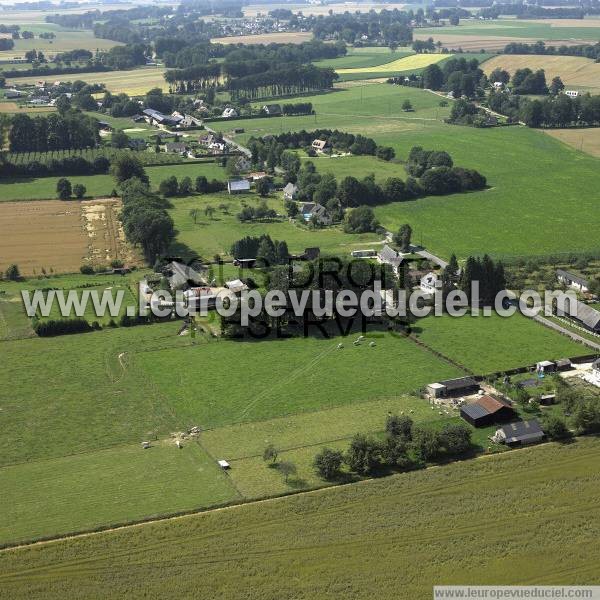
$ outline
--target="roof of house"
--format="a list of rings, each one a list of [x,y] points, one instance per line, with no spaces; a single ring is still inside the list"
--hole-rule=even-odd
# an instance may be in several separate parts
[[[556,269],[556,274],[558,278],[563,278],[567,279],[573,283],[575,283],[584,287],[589,287],[589,282],[584,278],[571,272],[560,269]]]
[[[165,272],[170,274],[168,278],[172,287],[180,287],[187,284],[190,282],[201,284],[205,283],[203,276],[196,270],[188,265],[177,261],[173,261],[165,266]]]
[[[539,422],[535,419],[514,422],[498,429],[503,433],[507,443],[512,443],[540,439],[544,434]]]
[[[297,185],[290,182],[285,186],[283,190],[285,194],[293,194],[297,193],[298,189]]]
[[[303,203],[300,208],[300,212],[303,214],[310,214],[310,213],[313,209],[315,207],[315,203],[308,202],[310,203]]]
[[[378,254],[378,258],[383,262],[389,264],[398,265],[402,262],[402,258],[398,252],[394,250],[388,245],[384,245]]]
[[[263,110],[264,110],[270,114],[281,113],[282,111],[281,106],[278,104],[269,104],[263,106]]]
[[[229,281],[225,283],[225,287],[229,289],[234,292],[246,290],[248,289],[248,286],[243,282],[239,279],[234,279],[236,280]]]
[[[250,189],[250,185],[249,181],[243,179],[241,180],[232,180],[228,182],[228,187],[230,191],[245,191]]]
[[[446,387],[447,390],[454,390],[470,388],[479,386],[476,380],[470,377],[464,377],[448,380],[438,382]]]
[[[322,140],[316,139],[312,142],[312,146],[317,148],[321,148],[321,149],[326,147],[328,143],[326,140]]]
[[[510,403],[506,401],[493,398],[490,396],[483,396],[473,403],[465,405],[461,408],[461,412],[474,419],[480,418],[495,414],[499,411],[505,408],[511,409]]]
[[[578,301],[575,303],[569,302],[567,313],[571,316],[579,320],[592,330],[600,327],[600,312],[590,306]]]
[[[187,145],[183,142],[169,142],[165,144],[165,147],[167,151],[185,151]]]

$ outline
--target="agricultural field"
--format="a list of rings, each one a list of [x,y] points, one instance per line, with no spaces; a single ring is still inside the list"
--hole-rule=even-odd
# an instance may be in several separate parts
[[[389,48],[381,47],[348,47],[346,56],[337,58],[316,60],[314,64],[323,68],[328,67],[336,69],[349,68],[361,68],[374,67],[385,64],[390,62],[390,59],[397,59],[414,54],[411,48],[398,48],[393,54]]]
[[[0,207],[4,201],[37,200],[56,198],[56,185],[59,177],[42,177],[44,178],[16,179],[0,179]],[[163,166],[147,167],[146,171],[153,187],[157,188],[162,180],[174,175],[178,178],[189,176],[193,180],[200,175],[204,175],[210,179],[216,178],[221,180],[225,179],[225,173],[223,169],[214,163],[197,163],[188,162]],[[87,190],[87,196],[94,197],[109,196],[115,188],[115,180],[110,174],[104,175],[76,176],[68,177],[72,184],[84,184]]]
[[[203,594],[209,597],[246,598],[250,588],[254,598],[327,598],[332,597],[429,599],[434,584],[518,584],[561,585],[594,583],[600,556],[598,545],[600,510],[596,501],[600,464],[600,441],[588,438],[567,446],[554,444],[356,484],[88,536],[1,552],[0,557],[0,583],[10,598],[61,598],[82,595],[89,599],[136,594],[166,597]],[[502,498],[502,511],[498,513],[498,498]]]
[[[574,149],[588,154],[595,157],[600,158],[600,136],[597,128],[587,128],[585,129],[548,129],[544,130],[545,133],[560,141]]]
[[[209,41],[214,44],[268,44],[273,43],[300,44],[310,40],[314,37],[311,32],[283,32],[281,33],[267,33],[252,35],[230,36],[213,38]]]
[[[56,35],[56,39],[41,39],[37,36],[33,39],[20,39],[14,40],[14,48],[11,50],[0,51],[0,60],[5,60],[12,59],[16,57],[23,58],[26,52],[33,49],[43,52],[46,56],[51,57],[59,53],[81,48],[89,50],[93,52],[97,50],[107,50],[113,47],[121,44],[116,41],[98,38],[95,38],[92,31],[85,30],[73,31],[52,28],[47,30],[52,30]]]
[[[447,47],[456,48],[460,46],[466,49],[460,41],[481,43],[480,48],[492,49],[491,45],[485,43],[488,38],[490,42],[506,40],[505,44],[516,41],[534,41],[542,40],[550,44],[559,45],[570,42],[584,43],[597,41],[600,28],[600,19],[593,19],[581,21],[555,19],[549,20],[522,20],[506,18],[494,20],[462,20],[458,26],[450,26],[423,28],[418,30],[416,39],[426,39],[432,36],[435,41],[440,40]],[[450,41],[443,41],[446,35],[455,37],[452,43],[457,45],[450,45]]]
[[[426,67],[451,57],[453,55],[441,54],[414,54],[402,57],[386,63],[375,66],[368,66],[353,68],[342,68],[336,70],[339,75],[360,73],[371,74],[384,74],[392,72],[400,72],[409,71]]]
[[[483,375],[528,365],[532,365],[539,361],[589,355],[590,349],[546,328],[530,319],[518,314],[508,318],[494,314],[490,317],[470,317],[454,318],[446,315],[442,317],[429,317],[418,320],[414,328],[414,333],[419,340],[434,350],[452,359],[465,368],[478,375]]]
[[[118,259],[135,264],[140,261],[126,242],[118,216],[122,204],[116,199],[86,201],[68,201],[52,200],[40,202],[35,201],[22,203],[0,202],[0,227],[4,233],[0,239],[0,270],[4,270],[11,264],[18,264],[22,275],[34,275],[44,270],[57,273],[77,271],[82,264],[89,264],[94,266],[110,264],[111,260]]]
[[[84,81],[89,84],[102,83],[106,85],[106,89],[114,94],[125,93],[131,96],[143,95],[152,88],[158,87],[168,92],[168,86],[164,79],[164,75],[165,69],[161,67],[140,67],[142,68],[122,71],[114,71],[98,73],[80,73],[73,75],[68,75],[64,76],[64,80],[70,80],[79,79]],[[16,84],[20,85],[33,84],[41,78],[38,76],[25,76],[10,80],[9,84]]]
[[[380,144],[394,146],[398,159],[405,160],[412,146],[419,145],[428,149],[447,150],[458,165],[479,170],[488,180],[488,190],[442,197],[433,197],[376,207],[376,215],[384,226],[393,231],[403,223],[411,223],[414,239],[439,255],[448,257],[454,252],[460,257],[487,252],[498,257],[524,256],[597,250],[600,216],[595,205],[598,159],[577,152],[542,132],[522,127],[501,127],[482,130],[443,123],[451,107],[439,107],[440,97],[423,90],[385,84],[373,84],[340,89],[331,93],[306,97],[314,106],[317,116],[230,121],[228,128],[245,127],[245,133],[235,137],[242,143],[250,137],[296,130],[324,127],[371,136]],[[408,98],[416,110],[412,113],[402,113],[401,106]],[[567,213],[569,222],[577,221],[575,227],[565,227]],[[565,176],[565,165],[569,166],[569,176]],[[570,186],[569,182],[577,181],[577,187]],[[554,192],[561,189],[560,197]]]
[[[559,76],[567,88],[588,91],[593,94],[598,94],[600,90],[600,63],[583,57],[534,55],[499,55],[485,62],[483,66],[484,72],[488,75],[497,68],[504,69],[512,75],[519,69],[528,68],[532,70],[544,69],[547,81],[550,82],[552,78]]]

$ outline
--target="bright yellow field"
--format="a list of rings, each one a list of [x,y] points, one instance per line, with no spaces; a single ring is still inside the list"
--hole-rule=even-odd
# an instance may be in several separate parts
[[[339,69],[335,72],[339,74],[370,73],[386,73],[395,71],[402,72],[426,67],[446,59],[452,56],[451,54],[416,54],[410,56],[404,57],[388,63],[371,67]]]
[[[567,87],[588,90],[597,94],[600,89],[600,63],[596,63],[592,60],[582,57],[538,55],[499,55],[485,62],[482,67],[488,76],[495,68],[501,68],[513,75],[517,69],[521,69],[527,67],[533,70],[544,69],[549,83],[553,77],[560,76]]]
[[[136,70],[82,74],[65,76],[62,78],[80,79],[88,83],[104,83],[109,91],[115,94],[122,93],[126,93],[130,95],[142,95],[152,88],[159,87],[168,92],[168,86],[165,81],[163,76],[165,69],[157,67],[145,67]],[[23,77],[9,81],[17,84],[34,83],[41,78],[37,77]]]
[[[270,33],[251,35],[235,36],[221,37],[211,39],[211,43],[220,44],[259,44],[282,43],[287,43],[300,44],[311,40],[313,36],[311,32],[299,32],[279,33]]]

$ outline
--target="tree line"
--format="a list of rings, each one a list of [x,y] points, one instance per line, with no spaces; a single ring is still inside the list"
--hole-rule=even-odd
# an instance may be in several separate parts
[[[92,160],[88,160],[79,156],[68,156],[60,159],[51,159],[44,163],[34,160],[24,164],[16,164],[6,160],[0,163],[0,178],[25,177],[24,178],[54,176],[73,176],[86,175],[105,174],[109,172],[110,162],[105,156],[99,156]]]
[[[51,150],[80,149],[96,147],[100,140],[97,121],[93,118],[75,110],[69,110],[64,114],[56,113],[31,117],[25,114],[17,114],[12,117],[10,131],[8,136],[10,150],[15,152],[32,151],[43,152]]]
[[[542,41],[538,41],[533,44],[529,44],[520,42],[513,42],[506,45],[504,49],[504,54],[516,54],[521,55],[525,54],[542,55],[551,55],[580,56],[592,59],[596,61],[600,59],[600,42],[593,44],[585,44],[570,46],[563,45],[558,47],[551,45],[547,45]]]

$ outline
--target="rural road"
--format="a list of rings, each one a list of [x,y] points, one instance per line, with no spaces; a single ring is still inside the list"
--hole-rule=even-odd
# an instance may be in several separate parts
[[[573,340],[581,343],[597,351],[600,351],[600,344],[592,341],[569,330],[539,315],[532,318],[539,323],[569,337]]]
[[[234,140],[224,135],[223,136],[223,140],[229,144],[237,148],[241,152],[249,158],[253,157],[251,151]],[[213,134],[217,134],[217,131],[211,128],[204,124],[205,130]]]

